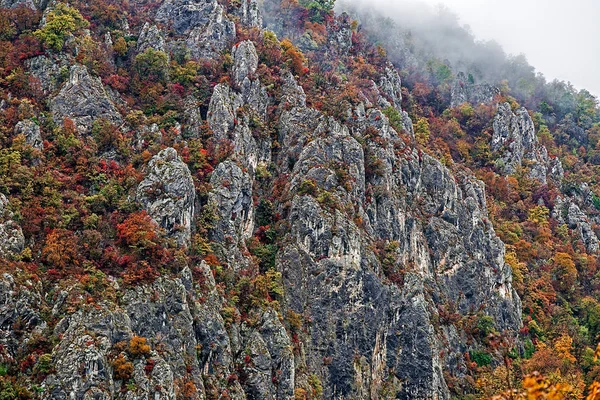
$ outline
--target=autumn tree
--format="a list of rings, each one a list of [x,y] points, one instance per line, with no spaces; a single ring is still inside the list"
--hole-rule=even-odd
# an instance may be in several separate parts
[[[34,35],[50,48],[59,51],[63,48],[66,38],[79,30],[89,26],[89,22],[85,20],[78,10],[64,3],[58,2],[54,7],[47,15],[45,25],[40,29],[34,32]]]
[[[118,240],[123,244],[133,249],[142,251],[147,249],[151,249],[159,244],[159,238],[156,232],[158,226],[147,213],[145,210],[131,214],[125,221],[117,225],[117,230]]]
[[[308,71],[304,66],[305,61],[305,57],[299,49],[293,45],[291,41],[285,38],[281,43],[284,59],[289,63],[290,67],[294,73],[300,76],[304,75]]]
[[[559,252],[554,256],[553,263],[553,275],[555,284],[558,290],[565,293],[573,291],[578,275],[577,269],[575,268],[575,264],[572,258],[568,253]]]
[[[79,266],[78,253],[79,255],[77,240],[73,232],[63,229],[58,228],[53,230],[48,234],[42,251],[42,255],[46,263],[52,267],[61,270],[67,270],[67,269]]]
[[[143,79],[148,79],[152,81],[165,81],[168,76],[168,58],[167,54],[161,51],[148,48],[143,53],[136,55],[134,62],[134,68],[138,75]]]

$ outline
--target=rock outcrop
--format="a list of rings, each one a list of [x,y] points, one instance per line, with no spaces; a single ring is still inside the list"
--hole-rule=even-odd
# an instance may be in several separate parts
[[[405,131],[414,137],[414,131],[412,122],[407,112],[402,110],[402,106],[401,79],[396,69],[390,64],[385,68],[383,76],[381,78],[379,85],[375,85],[381,93],[377,105],[383,109],[390,107],[394,107],[397,111],[401,113],[402,119],[402,125]]]
[[[469,103],[473,105],[488,104],[492,102],[496,95],[500,94],[500,90],[498,88],[487,83],[476,84],[472,81],[469,81],[463,72],[459,72],[455,80],[451,89],[451,107],[457,107],[465,103]]]
[[[169,148],[163,150],[151,159],[148,165],[148,170],[145,178],[137,188],[137,199],[148,213],[160,226],[166,230],[167,235],[176,239],[179,245],[186,245],[190,242],[195,199],[195,187],[188,167],[179,157],[175,149]]]
[[[234,360],[228,335],[220,313],[222,305],[220,296],[216,292],[215,283],[210,269],[203,263],[198,266],[198,272],[203,278],[201,286],[196,283],[189,268],[185,268],[178,278],[161,278],[150,285],[142,285],[126,291],[119,306],[106,304],[102,307],[83,309],[63,318],[55,328],[61,339],[52,354],[53,372],[43,381],[45,399],[75,398],[120,398],[121,386],[132,385],[136,388],[129,393],[138,398],[160,398],[173,399],[186,388],[193,388],[193,398],[204,399],[207,394],[206,384],[215,385],[214,379],[226,379],[234,373]],[[258,334],[258,338],[271,346],[273,357],[277,361],[278,351],[285,351],[278,335],[277,323],[266,317],[263,327]],[[129,341],[135,336],[145,338],[149,348],[145,354],[135,354],[128,351]],[[233,380],[228,386],[229,395],[234,399],[245,399],[240,383]],[[2,283],[8,281],[6,276],[0,283],[0,293],[4,293]],[[289,358],[281,357],[282,363],[289,362]],[[130,375],[125,381],[123,374]]]
[[[241,23],[248,27],[262,27],[263,21],[259,5],[257,0],[241,0],[239,6],[234,10],[234,14],[239,18]]]
[[[593,254],[598,252],[599,248],[599,241],[591,226],[590,220],[588,218],[575,203],[570,203],[567,212],[567,223],[569,228],[577,230],[588,252]]]
[[[161,6],[156,15],[156,21],[165,24],[183,38],[169,44],[173,49],[183,45],[193,58],[210,58],[216,56],[230,44],[235,38],[235,24],[228,19],[222,6],[215,0],[167,0]]]
[[[577,197],[569,198],[564,198],[563,196],[559,196],[556,201],[552,216],[560,223],[565,224],[571,229],[577,232],[583,243],[587,251],[592,254],[597,253],[600,249],[600,242],[592,227],[593,221],[580,207],[577,203]],[[580,203],[585,203],[585,198],[584,201],[578,201]]]
[[[43,150],[43,141],[39,125],[35,122],[31,120],[22,120],[17,123],[15,127],[15,134],[17,135],[22,134],[25,138],[27,144],[28,144],[37,150]]]
[[[163,32],[155,25],[150,25],[149,23],[145,23],[142,29],[138,38],[136,51],[139,53],[143,53],[146,50],[150,48],[157,51],[161,51],[166,53],[166,44]]]
[[[511,284],[511,269],[504,261],[504,245],[496,235],[488,219],[483,184],[470,176],[454,176],[437,161],[406,146],[378,109],[357,112],[357,120],[348,127],[321,117],[303,105],[302,91],[289,82],[283,97],[298,106],[283,112],[280,121],[280,141],[284,146],[277,159],[282,170],[291,169],[289,231],[277,262],[285,283],[285,308],[312,318],[307,338],[305,361],[310,370],[320,371],[326,398],[354,398],[389,390],[398,398],[449,398],[443,371],[452,371],[459,377],[467,372],[462,355],[469,345],[457,333],[455,325],[436,324],[437,304],[452,304],[462,316],[479,309],[492,317],[498,329],[517,330],[521,325],[520,301]],[[393,263],[388,265],[374,253],[367,237],[386,245]],[[374,128],[384,140],[360,145],[353,136],[360,137],[367,127]],[[393,83],[383,83],[388,98],[399,92]],[[446,355],[440,356],[442,347]]]
[[[58,95],[50,100],[50,108],[55,123],[62,124],[66,117],[73,121],[78,131],[82,133],[90,133],[94,121],[101,119],[107,120],[115,124],[119,124],[122,119],[114,104],[110,99],[100,80],[90,75],[86,67],[81,65],[73,65],[70,69],[70,74],[69,79],[63,87]]]
[[[545,184],[549,178],[558,183],[562,180],[563,170],[559,160],[550,158],[546,148],[540,144],[537,138],[533,121],[525,108],[520,108],[514,114],[508,103],[498,104],[498,110],[493,122],[493,135],[491,145],[491,150],[499,154],[497,165],[502,172],[507,175],[514,174],[519,167],[526,166],[530,167],[530,176]]]
[[[9,258],[22,252],[25,246],[25,239],[21,228],[17,223],[12,220],[13,216],[11,211],[8,208],[8,199],[4,195],[0,193],[0,257]]]
[[[2,0],[0,3],[0,7],[7,8],[14,8],[23,6],[30,8],[34,10],[39,10],[41,11],[45,9],[49,1],[47,0]]]

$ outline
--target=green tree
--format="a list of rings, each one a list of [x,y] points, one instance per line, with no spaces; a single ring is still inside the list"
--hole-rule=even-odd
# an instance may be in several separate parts
[[[147,78],[153,81],[165,81],[168,76],[168,57],[166,53],[149,48],[147,50],[135,57],[135,69],[139,76],[143,78]]]
[[[335,4],[335,0],[302,0],[301,3],[302,6],[306,7],[309,12],[311,22],[322,23],[324,22],[326,16],[331,14],[333,10]]]
[[[89,22],[85,20],[78,10],[65,4],[58,2],[54,8],[46,17],[46,24],[40,29],[35,31],[34,35],[40,39],[46,46],[58,51],[62,50],[66,37],[81,29],[85,28],[89,26]]]

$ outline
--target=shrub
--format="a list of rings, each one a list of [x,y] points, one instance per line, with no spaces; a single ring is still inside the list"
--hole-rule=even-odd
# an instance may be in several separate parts
[[[130,215],[123,223],[117,225],[117,232],[119,241],[123,244],[131,248],[142,250],[153,248],[158,245],[159,239],[155,230],[158,226],[147,213],[146,211],[141,211]]]
[[[415,126],[415,137],[418,143],[424,146],[428,143],[430,136],[430,129],[428,121],[426,118],[419,118]]]
[[[45,261],[48,265],[61,270],[79,266],[79,254],[77,240],[73,232],[63,229],[55,229],[50,232],[46,238],[45,246],[42,250],[42,255]]]
[[[487,353],[482,351],[475,351],[470,353],[470,357],[477,365],[481,367],[490,365],[492,361],[492,357]]]
[[[129,352],[133,357],[137,357],[146,356],[150,354],[150,347],[147,343],[146,338],[138,336],[133,336],[129,344]]]
[[[137,73],[143,79],[148,79],[152,81],[163,81],[167,79],[168,73],[168,57],[166,53],[149,48],[135,57],[134,66]]]
[[[124,381],[128,381],[132,376],[133,370],[134,368],[132,363],[126,360],[123,354],[119,354],[119,355],[112,364],[113,369],[113,373],[114,379]]]
[[[296,74],[300,76],[304,75],[307,71],[304,66],[305,58],[302,52],[298,48],[294,46],[290,40],[285,39],[281,42],[281,46],[283,50],[283,56],[285,60],[288,64],[292,71]]]
[[[298,192],[299,195],[309,195],[314,196],[317,192],[317,186],[315,181],[311,179],[307,180],[304,180],[300,185]]]
[[[476,328],[479,333],[480,337],[484,338],[491,334],[495,332],[495,323],[492,317],[487,315],[483,315],[478,319],[477,323]]]

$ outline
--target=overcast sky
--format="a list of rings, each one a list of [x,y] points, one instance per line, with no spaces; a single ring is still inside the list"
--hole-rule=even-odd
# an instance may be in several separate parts
[[[433,5],[443,4],[458,15],[462,23],[470,26],[473,33],[479,39],[493,39],[500,43],[507,53],[516,54],[525,53],[530,64],[545,75],[548,81],[556,78],[570,82],[579,89],[585,88],[595,95],[600,97],[600,0],[422,0]],[[403,0],[375,0],[384,4]]]

